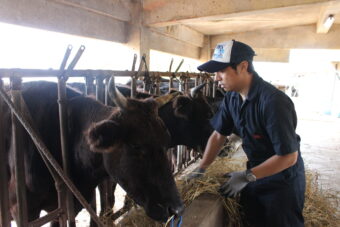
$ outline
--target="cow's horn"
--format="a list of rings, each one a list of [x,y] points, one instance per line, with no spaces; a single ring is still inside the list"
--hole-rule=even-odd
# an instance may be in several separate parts
[[[165,95],[155,98],[156,103],[157,101],[158,107],[161,107],[171,101],[172,99],[181,94],[181,92],[175,92],[173,93],[172,93]]]
[[[202,84],[190,89],[190,95],[193,99],[197,94],[206,84],[207,83],[205,83]]]
[[[109,81],[109,88],[108,92],[111,99],[117,106],[123,109],[126,109],[127,105],[127,101],[126,97],[124,97],[116,87],[115,85],[114,76],[112,76]]]

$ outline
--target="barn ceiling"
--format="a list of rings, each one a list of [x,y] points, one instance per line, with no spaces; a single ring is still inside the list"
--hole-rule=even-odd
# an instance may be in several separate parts
[[[219,0],[213,1],[207,1],[212,4],[206,6],[206,13],[201,11],[199,0],[196,3],[198,8],[196,9],[189,5],[190,0],[184,1],[181,5],[179,0],[171,1],[144,0],[144,7],[146,14],[146,24],[153,27],[160,27],[180,24],[187,26],[205,35],[212,35],[244,32],[257,30],[281,28],[303,25],[313,24],[317,25],[320,20],[321,26],[328,15],[334,15],[335,23],[340,23],[340,1],[295,1],[295,5],[293,1],[282,1],[288,4],[282,7],[283,3],[279,3],[275,6],[271,7],[261,6],[261,0],[252,2],[254,3],[243,6],[244,0],[239,1],[239,6],[236,1],[223,1]],[[168,13],[169,16],[163,16],[162,13],[166,14],[164,9],[170,9],[182,6],[182,10],[178,9],[178,15],[174,14]],[[187,16],[182,11],[187,10]],[[217,6],[221,9],[212,9]],[[224,5],[232,5],[234,2],[234,7]],[[258,5],[255,4],[257,1]]]

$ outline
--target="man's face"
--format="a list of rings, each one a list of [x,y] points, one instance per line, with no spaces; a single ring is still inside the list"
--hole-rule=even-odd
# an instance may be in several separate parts
[[[234,91],[238,92],[242,90],[245,84],[245,77],[247,76],[247,72],[248,62],[244,61],[237,65],[237,66],[236,70],[231,67],[230,66],[216,73],[216,79],[219,83],[220,86],[226,91]]]

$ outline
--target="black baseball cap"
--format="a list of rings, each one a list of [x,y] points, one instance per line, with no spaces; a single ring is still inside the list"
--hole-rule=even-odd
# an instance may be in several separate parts
[[[255,51],[248,45],[238,41],[232,40],[217,44],[216,49],[215,47],[214,53],[211,60],[197,67],[199,71],[205,71],[211,73],[217,72],[233,64],[238,64],[245,60],[252,61],[254,56],[256,56]]]

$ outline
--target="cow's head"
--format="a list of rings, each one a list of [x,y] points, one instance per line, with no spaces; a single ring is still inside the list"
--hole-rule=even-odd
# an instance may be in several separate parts
[[[159,113],[169,131],[171,135],[171,146],[175,145],[180,144],[188,146],[192,148],[199,148],[199,150],[204,150],[209,137],[213,130],[210,124],[209,120],[213,114],[212,110],[206,99],[201,91],[204,85],[204,84],[192,89],[189,95],[178,95],[165,105],[159,109]],[[161,95],[160,99],[164,98]]]
[[[109,118],[100,122],[94,124],[88,131],[88,140],[92,151],[103,152],[103,159],[105,168],[109,175],[116,180],[133,200],[145,209],[146,213],[152,218],[156,220],[164,221],[170,216],[174,214],[180,214],[183,210],[183,205],[181,201],[166,157],[165,150],[170,137],[162,121],[159,117],[157,111],[158,104],[153,98],[142,100],[128,99],[123,96],[112,84],[110,87],[114,87],[110,94],[117,107]]]

